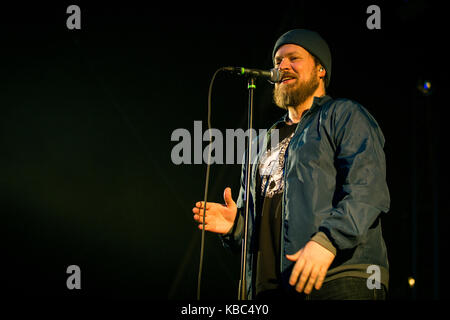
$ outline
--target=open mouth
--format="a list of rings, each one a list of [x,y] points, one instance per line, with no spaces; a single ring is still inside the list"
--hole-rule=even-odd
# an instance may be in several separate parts
[[[295,76],[289,75],[284,75],[281,80],[282,85],[283,84],[287,84],[295,82],[296,78],[297,79]]]

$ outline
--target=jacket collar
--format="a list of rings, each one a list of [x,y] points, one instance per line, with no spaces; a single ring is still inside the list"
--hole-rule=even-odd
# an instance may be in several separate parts
[[[332,99],[332,97],[328,95],[323,95],[325,96],[318,97],[314,97],[312,106],[311,106],[309,110],[313,110],[323,105],[328,101]],[[288,113],[289,115],[288,111],[278,122],[282,122],[283,120],[285,123],[288,118]]]

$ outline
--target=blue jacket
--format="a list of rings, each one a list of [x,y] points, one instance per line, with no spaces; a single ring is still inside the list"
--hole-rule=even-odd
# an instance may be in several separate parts
[[[363,106],[346,98],[333,100],[330,96],[315,97],[312,107],[304,114],[299,122],[285,154],[284,175],[284,188],[282,206],[281,256],[279,261],[283,286],[287,287],[290,273],[294,263],[286,258],[286,254],[294,254],[313,238],[320,234],[331,243],[332,251],[337,254],[328,271],[350,268],[354,265],[376,265],[384,270],[388,269],[387,253],[381,230],[380,213],[389,211],[390,199],[386,179],[385,155],[383,150],[384,136],[376,121]],[[255,207],[256,201],[255,185],[259,158],[267,145],[267,137],[279,123],[286,120],[287,113],[269,129],[264,141],[264,146],[252,161],[249,203],[247,265],[246,279],[248,299],[252,299],[253,283],[253,261],[257,254],[254,228],[255,216],[261,209]],[[245,162],[241,174],[241,186],[237,203],[239,210],[234,226],[230,233],[222,237],[225,245],[236,248],[241,245],[243,234],[245,198]]]

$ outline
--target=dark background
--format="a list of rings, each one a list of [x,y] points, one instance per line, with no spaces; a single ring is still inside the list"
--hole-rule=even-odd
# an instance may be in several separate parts
[[[64,2],[57,5],[25,4],[2,6],[0,17],[1,39],[0,68],[0,190],[2,291],[11,296],[68,297],[72,296],[159,299],[195,299],[200,248],[200,232],[193,221],[191,207],[203,197],[206,164],[174,165],[171,160],[171,133],[179,127],[193,132],[194,120],[201,120],[206,131],[208,84],[216,68],[229,65],[270,69],[272,45],[282,33],[293,28],[306,28],[317,31],[326,39],[332,49],[333,69],[329,95],[357,100],[375,116],[385,134],[388,182],[392,200],[390,212],[382,218],[391,267],[389,298],[394,299],[431,299],[443,297],[445,270],[441,267],[446,244],[444,215],[448,210],[444,196],[446,175],[443,151],[446,141],[442,77],[447,69],[443,55],[446,36],[440,15],[444,10],[429,1],[363,1],[359,3],[314,1],[254,2],[254,9],[241,2],[222,2],[144,5],[139,2],[110,3]],[[216,235],[207,234],[201,296],[206,299],[234,299],[237,295],[240,257],[224,249]],[[219,73],[213,89],[212,126],[219,129],[246,128],[247,98],[246,80]],[[240,165],[212,165],[208,200],[223,202],[222,194],[226,186],[232,187],[234,199],[238,192]],[[272,103],[270,84],[258,80],[255,96],[254,128],[267,128],[284,113]],[[381,7],[381,30],[366,29],[367,7],[375,3]],[[81,30],[68,30],[66,9],[72,3],[81,7]],[[68,290],[66,268],[73,263],[81,268],[81,290]],[[432,82],[431,94],[423,95],[416,86],[426,79]],[[415,288],[408,287],[408,277],[415,277]]]

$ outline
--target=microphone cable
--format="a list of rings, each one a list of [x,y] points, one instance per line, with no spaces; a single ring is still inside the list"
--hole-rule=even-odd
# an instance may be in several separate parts
[[[208,103],[207,107],[208,109],[207,114],[208,130],[209,134],[208,157],[206,173],[204,195],[203,217],[202,226],[202,230],[200,252],[200,258],[198,274],[197,291],[197,300],[200,300],[201,285],[201,281],[203,268],[204,248],[205,236],[205,225],[206,209],[208,192],[209,178],[210,171],[211,149],[212,140],[211,131],[211,103],[212,89],[214,81],[218,73],[225,70],[227,68],[223,67],[216,70],[211,79],[208,92]]]

